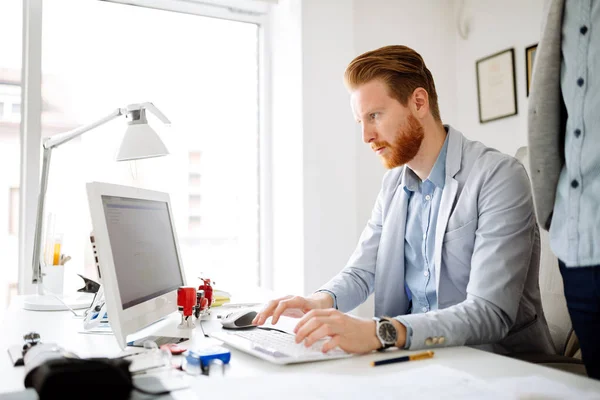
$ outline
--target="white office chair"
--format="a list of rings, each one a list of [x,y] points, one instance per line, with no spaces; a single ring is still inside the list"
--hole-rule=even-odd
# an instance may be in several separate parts
[[[559,270],[558,261],[550,247],[548,233],[540,228],[540,258],[539,281],[542,305],[556,352],[554,356],[529,354],[514,356],[520,359],[587,376],[581,357],[578,340],[573,330],[565,299],[562,277]],[[529,175],[529,164],[527,147],[520,147],[514,156],[524,165]]]

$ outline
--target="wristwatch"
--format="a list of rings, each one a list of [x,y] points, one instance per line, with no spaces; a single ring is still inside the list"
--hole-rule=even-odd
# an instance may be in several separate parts
[[[377,337],[381,343],[381,347],[377,350],[382,351],[390,347],[395,346],[398,339],[398,333],[395,327],[388,319],[384,318],[379,318],[375,317],[374,319],[376,322],[376,333]]]

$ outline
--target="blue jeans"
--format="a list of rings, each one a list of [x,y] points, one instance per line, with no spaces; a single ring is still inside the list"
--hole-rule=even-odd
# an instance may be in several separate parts
[[[564,282],[564,290],[568,308],[574,330],[579,340],[582,353],[582,359],[585,365],[589,377],[600,380],[600,270],[600,266],[586,267],[571,267],[567,268],[563,262],[559,260],[560,271]]]

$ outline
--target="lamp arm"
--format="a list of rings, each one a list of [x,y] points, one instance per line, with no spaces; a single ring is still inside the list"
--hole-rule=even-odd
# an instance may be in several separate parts
[[[103,118],[93,123],[76,128],[68,132],[48,138],[43,145],[45,149],[54,148],[79,136],[88,131],[106,123],[115,118],[119,116],[127,113],[127,109],[118,108],[110,114]]]
[[[42,279],[41,245],[41,241],[44,211],[45,196],[46,194],[49,170],[49,165],[52,151],[52,147],[44,147],[43,152],[43,160],[38,199],[38,203],[36,219],[36,225],[34,239],[34,243],[32,265],[33,274],[32,275],[32,283],[38,284],[38,294],[40,294]]]
[[[38,284],[37,290],[39,295],[42,290],[41,283],[43,282],[41,252],[42,230],[43,224],[45,199],[47,187],[52,149],[77,137],[88,131],[97,127],[117,117],[126,113],[125,109],[118,108],[110,114],[103,118],[93,123],[83,126],[77,128],[68,132],[46,139],[43,145],[43,157],[42,170],[40,180],[40,188],[38,198],[38,202],[34,240],[32,267],[33,272],[32,277],[32,283]]]

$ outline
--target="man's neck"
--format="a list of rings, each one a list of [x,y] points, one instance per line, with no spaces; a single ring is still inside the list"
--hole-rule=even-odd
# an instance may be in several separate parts
[[[424,132],[424,137],[417,155],[406,165],[423,181],[428,177],[437,159],[446,138],[447,132],[441,123],[433,122],[427,125],[423,124]]]

